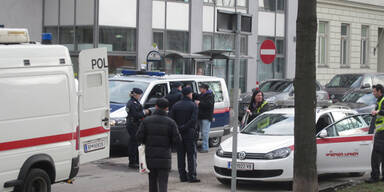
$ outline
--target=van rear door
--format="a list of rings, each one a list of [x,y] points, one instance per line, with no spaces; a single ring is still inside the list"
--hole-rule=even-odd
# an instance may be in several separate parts
[[[80,151],[80,163],[85,163],[109,157],[110,136],[109,119],[109,105],[108,82],[108,70],[107,49],[103,48],[96,49],[83,50],[79,56],[79,129],[78,138],[79,138],[77,147]]]

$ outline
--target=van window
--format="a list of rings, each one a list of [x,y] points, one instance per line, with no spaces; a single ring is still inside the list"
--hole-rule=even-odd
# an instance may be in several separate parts
[[[56,115],[70,113],[70,93],[68,85],[68,80],[67,76],[63,74],[64,75],[45,75],[33,76],[11,77],[0,78],[1,95],[0,104],[0,121],[40,117],[50,115]]]
[[[130,97],[130,93],[134,87],[138,88],[143,89],[144,93],[148,86],[148,83],[146,82],[135,81],[129,80],[130,81],[124,80],[125,81],[115,80],[110,80],[109,83],[109,90],[110,102],[113,103],[126,103],[129,101]]]
[[[193,91],[193,92],[197,92],[197,88],[195,82],[193,81],[173,81],[171,82],[170,83],[170,87],[172,88],[175,83],[178,82],[182,84],[182,88],[183,87],[189,86],[192,87]]]
[[[107,98],[106,100],[107,95],[106,91],[105,86],[101,86],[106,82],[105,76],[104,78],[103,72],[97,72],[99,73],[87,74],[86,77],[86,91],[84,91],[84,109],[93,109],[105,106]]]
[[[208,85],[209,87],[209,91],[210,89],[213,93],[215,97],[215,100],[216,104],[218,102],[223,102],[224,98],[223,97],[223,92],[222,88],[221,83],[220,81],[212,81],[208,82],[199,82],[199,86],[203,83]]]
[[[163,84],[158,84],[154,86],[148,96],[147,101],[148,101],[153,98],[157,98],[155,99],[161,98],[167,95],[168,91],[167,84],[165,83]]]

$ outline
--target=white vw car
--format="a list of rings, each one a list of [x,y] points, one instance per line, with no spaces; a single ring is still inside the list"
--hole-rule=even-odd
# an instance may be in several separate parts
[[[276,109],[262,114],[256,118],[241,131],[238,135],[238,149],[237,176],[239,180],[278,181],[291,181],[293,178],[294,122],[294,108],[288,108],[284,109]],[[370,170],[370,160],[372,145],[372,135],[368,135],[368,129],[371,117],[367,114],[359,115],[352,110],[334,108],[316,109],[317,155],[317,165],[319,174],[330,173],[341,173],[345,172],[359,175]],[[232,138],[229,138],[221,144],[214,157],[214,171],[217,178],[221,183],[228,183],[231,176]]]

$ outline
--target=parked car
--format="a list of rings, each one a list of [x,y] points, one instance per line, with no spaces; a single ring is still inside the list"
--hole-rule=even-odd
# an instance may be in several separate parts
[[[375,109],[377,99],[375,97],[372,93],[372,89],[358,89],[350,92],[343,97],[341,102],[338,102],[333,105],[347,107],[355,110],[360,113],[369,113],[373,110]]]
[[[264,94],[265,99],[271,104],[273,104],[276,106],[284,105],[285,106],[289,106],[294,104],[294,88],[292,79],[273,79],[267,80],[262,82],[259,88]],[[241,95],[239,103],[239,120],[241,121],[246,109],[251,101],[252,93],[245,93]],[[316,95],[318,103],[330,103],[328,92],[321,86],[319,82],[316,81]]]
[[[282,108],[272,110],[264,113],[257,117],[243,129],[238,133],[238,145],[237,176],[239,180],[258,181],[292,181],[293,177],[294,143],[294,108]],[[355,175],[361,175],[370,170],[370,160],[373,136],[368,134],[369,124],[371,118],[369,114],[362,114],[358,115],[356,111],[352,110],[336,108],[322,108],[316,110],[317,154],[317,168],[318,174],[333,173],[352,173]],[[232,137],[221,143],[214,157],[214,172],[219,182],[225,184],[229,183],[231,178],[232,146]]]
[[[325,90],[329,93],[331,98],[334,102],[341,101],[342,97],[354,89],[371,89],[372,85],[379,84],[384,84],[384,73],[355,73],[351,74],[338,74],[333,77],[325,86]]]

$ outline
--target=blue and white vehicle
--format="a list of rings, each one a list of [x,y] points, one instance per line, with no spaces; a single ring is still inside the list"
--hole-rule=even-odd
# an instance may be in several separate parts
[[[126,118],[127,114],[125,108],[127,102],[130,98],[130,91],[135,87],[142,89],[143,93],[140,102],[146,109],[154,106],[157,99],[165,96],[171,91],[172,83],[179,82],[186,86],[191,86],[195,94],[196,93],[200,93],[198,87],[200,83],[208,84],[215,96],[214,117],[211,125],[210,138],[209,142],[211,146],[217,146],[220,144],[222,136],[229,134],[231,128],[229,124],[230,116],[230,102],[227,87],[224,79],[210,76],[192,75],[166,75],[161,72],[143,72],[127,71],[123,70],[121,75],[117,75],[109,79],[111,120],[111,149],[117,149],[122,147],[127,148],[129,137],[126,127]]]

